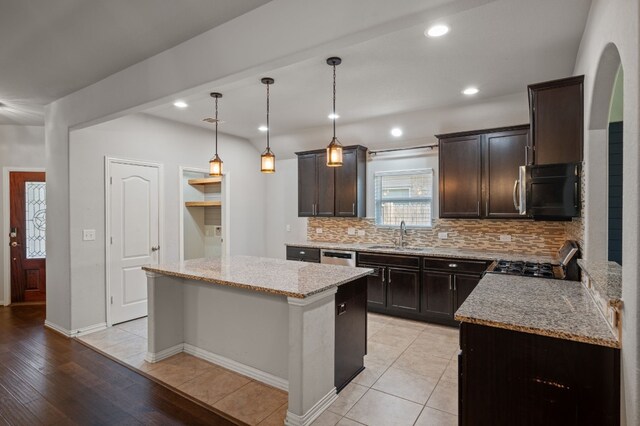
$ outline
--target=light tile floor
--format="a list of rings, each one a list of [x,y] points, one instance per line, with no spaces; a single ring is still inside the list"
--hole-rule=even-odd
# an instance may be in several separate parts
[[[365,370],[343,389],[334,403],[314,422],[314,426],[385,425],[412,426],[457,425],[457,369],[458,329],[373,314],[369,314],[368,331],[369,337],[368,354],[365,358]],[[283,424],[287,406],[287,393],[186,354],[179,354],[157,363],[147,363],[144,359],[147,348],[147,319],[143,318],[114,326],[109,329],[83,336],[79,339],[101,351],[194,398],[248,424],[266,426]]]

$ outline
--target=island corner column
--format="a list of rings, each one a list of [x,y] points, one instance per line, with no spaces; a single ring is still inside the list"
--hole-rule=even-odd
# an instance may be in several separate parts
[[[338,287],[333,287],[320,293],[304,298],[298,298],[288,297],[289,311],[289,327],[288,408],[285,425],[292,426],[308,425],[337,398],[334,376],[335,362],[335,297]]]
[[[184,324],[183,287],[179,281],[183,279],[152,272],[146,270],[148,298],[148,350],[145,360],[152,363],[159,361],[182,351],[184,342]]]

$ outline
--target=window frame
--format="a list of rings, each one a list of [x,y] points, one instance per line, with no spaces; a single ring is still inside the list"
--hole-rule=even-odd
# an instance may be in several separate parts
[[[395,170],[387,171],[379,171],[374,173],[374,218],[375,226],[383,228],[397,228],[399,225],[383,224],[378,222],[382,216],[382,202],[425,202],[429,204],[430,210],[430,215],[428,224],[416,225],[411,225],[407,224],[407,228],[416,229],[420,229],[433,228],[434,218],[434,177],[435,173],[433,168],[422,168],[418,169]],[[418,174],[431,174],[431,197],[400,197],[383,200],[380,193],[381,189],[378,179],[387,176],[417,175]]]

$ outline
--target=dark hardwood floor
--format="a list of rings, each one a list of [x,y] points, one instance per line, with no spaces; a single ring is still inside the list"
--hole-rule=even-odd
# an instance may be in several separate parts
[[[21,425],[65,425],[69,424],[88,425],[184,424],[195,425],[229,425],[233,423],[84,346],[73,339],[68,339],[44,327],[45,306],[16,306],[12,307],[0,307],[0,424]]]

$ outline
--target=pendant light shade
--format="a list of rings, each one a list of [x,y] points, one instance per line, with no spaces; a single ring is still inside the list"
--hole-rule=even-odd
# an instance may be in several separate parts
[[[267,121],[266,149],[261,156],[261,173],[275,173],[275,154],[271,151],[270,146],[270,142],[269,138],[270,134],[270,124],[269,120],[270,116],[270,85],[274,83],[274,79],[266,77],[261,79],[261,82],[266,85],[267,101],[266,107],[267,115],[266,121]]]
[[[223,172],[223,162],[218,154],[218,122],[219,124],[218,115],[218,99],[222,97],[221,93],[213,92],[209,95],[215,99],[215,116],[214,120],[215,126],[215,153],[213,157],[209,163],[209,172],[210,176],[222,176]],[[209,119],[205,119],[205,121],[212,121]]]
[[[336,106],[336,66],[341,63],[341,58],[337,57],[332,57],[327,59],[327,64],[333,67],[333,110],[332,114],[333,124],[333,137],[327,148],[327,166],[332,167],[339,167],[343,165],[343,158],[342,154],[343,148],[336,136],[336,117],[337,119],[335,104]]]

